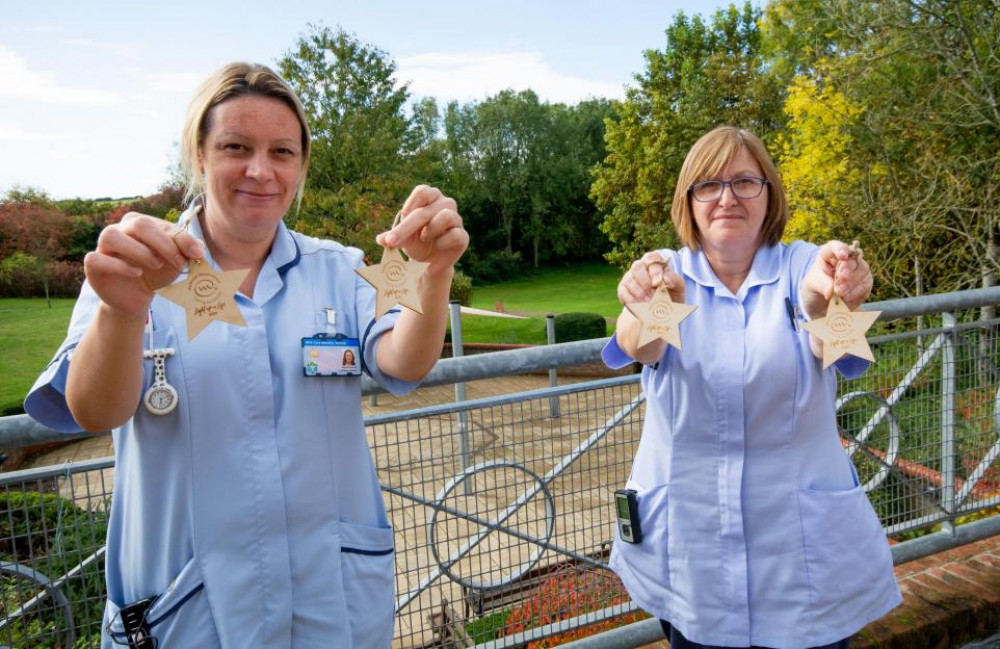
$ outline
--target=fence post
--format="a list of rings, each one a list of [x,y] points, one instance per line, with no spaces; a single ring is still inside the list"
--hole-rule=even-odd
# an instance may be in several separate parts
[[[553,313],[546,316],[546,328],[547,344],[552,345],[556,343],[555,334],[554,317]],[[550,417],[557,418],[561,416],[561,410],[558,396],[549,397],[550,413]],[[549,368],[549,381],[550,387],[555,387],[558,385],[556,368]]]
[[[457,358],[464,355],[462,339],[461,310],[461,303],[457,300],[450,300],[450,317],[452,352],[452,357]],[[467,411],[459,411],[458,416],[460,443],[460,459],[463,472],[470,464],[467,420],[468,416]],[[455,401],[460,402],[466,400],[465,382],[455,382]],[[464,493],[469,494],[469,479],[464,482],[463,487]]]
[[[955,356],[956,319],[953,313],[942,312],[942,323],[944,330],[941,357],[942,368],[941,377],[941,435],[942,439],[941,456],[941,472],[942,480],[941,501],[942,507],[949,517],[942,527],[954,534],[954,520],[956,512],[955,499],[955,428],[954,424],[956,385]]]

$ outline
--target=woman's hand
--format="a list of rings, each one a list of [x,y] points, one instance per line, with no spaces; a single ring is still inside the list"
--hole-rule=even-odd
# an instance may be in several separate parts
[[[683,279],[675,272],[669,268],[669,262],[658,252],[654,251],[645,254],[642,258],[634,262],[630,268],[623,276],[618,286],[617,295],[620,302],[623,306],[638,302],[645,302],[651,300],[657,288],[663,285],[667,288],[673,302],[685,302],[685,284]]]
[[[89,283],[105,305],[129,317],[144,318],[155,291],[171,283],[181,272],[189,260],[203,257],[203,245],[189,233],[166,221],[147,215],[131,212],[124,216],[120,223],[106,227],[100,234],[95,251],[88,253],[84,260],[85,273]]]
[[[619,283],[617,292],[618,298],[623,307],[633,303],[650,301],[659,286],[666,286],[673,302],[685,302],[685,283],[682,277],[670,269],[668,261],[659,252],[653,251],[646,254],[632,264]],[[658,338],[639,348],[638,344],[641,322],[625,307],[616,322],[616,338],[621,349],[632,358],[643,364],[653,364],[662,358],[666,348],[666,342],[662,339]]]
[[[377,236],[376,241],[379,245],[400,248],[412,259],[431,263],[426,272],[433,277],[451,271],[468,246],[469,238],[457,209],[456,202],[434,187],[419,185],[413,189],[400,211],[401,221],[390,230]]]
[[[833,239],[820,247],[816,260],[804,278],[801,293],[803,309],[811,320],[825,316],[829,301],[834,293],[853,311],[858,309],[869,298],[873,285],[873,278],[868,264],[864,259],[861,249]]]

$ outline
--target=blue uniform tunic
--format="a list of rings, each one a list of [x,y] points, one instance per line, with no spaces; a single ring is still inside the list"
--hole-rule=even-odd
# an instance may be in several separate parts
[[[116,464],[106,560],[108,596],[102,647],[114,647],[108,632],[123,642],[119,607],[149,596],[158,597],[146,617],[161,647],[331,647],[386,648],[392,643],[394,603],[393,534],[387,519],[364,430],[359,377],[304,377],[301,339],[326,330],[326,308],[336,310],[337,332],[360,339],[364,370],[384,387],[398,395],[414,386],[378,372],[375,352],[379,336],[394,326],[397,312],[373,321],[375,291],[353,271],[362,266],[362,251],[293,233],[281,225],[259,276],[252,299],[237,294],[236,301],[246,321],[246,328],[214,322],[188,342],[184,309],[158,296],[151,303],[154,346],[176,350],[166,361],[166,380],[177,389],[180,404],[168,415],[153,415],[141,404],[131,420],[113,432]],[[27,414],[54,429],[79,431],[64,402],[65,380],[73,350],[91,321],[100,300],[86,283],[72,315],[68,336],[26,399]],[[153,381],[152,361],[145,360],[143,394]],[[186,212],[192,235],[203,239],[199,221]]]
[[[798,649],[832,643],[849,636],[901,602],[887,540],[838,438],[835,411],[835,372],[826,371],[810,351],[807,332],[793,326],[783,302],[788,296],[797,302],[799,288],[819,249],[812,244],[798,243],[759,248],[745,283],[735,295],[716,277],[703,253],[662,251],[685,281],[687,302],[700,307],[679,327],[683,350],[669,347],[656,367],[644,367],[641,381],[647,398],[644,426],[628,485],[637,491],[643,541],[637,545],[615,540],[610,563],[641,608],[669,622],[691,641],[709,645]],[[616,368],[631,362],[613,338],[604,351],[605,362]],[[863,373],[868,363],[849,356],[835,364],[847,377]]]

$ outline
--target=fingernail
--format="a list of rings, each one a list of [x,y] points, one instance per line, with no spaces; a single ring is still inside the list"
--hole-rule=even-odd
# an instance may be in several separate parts
[[[150,263],[150,266],[157,269],[162,268],[163,264],[163,260],[162,262],[159,258],[153,258]]]
[[[392,247],[395,247],[397,243],[397,236],[393,233],[389,232],[385,237],[385,244]]]

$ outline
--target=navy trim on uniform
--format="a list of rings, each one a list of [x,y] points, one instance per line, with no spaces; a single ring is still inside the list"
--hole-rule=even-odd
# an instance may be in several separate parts
[[[177,610],[180,607],[196,594],[204,589],[204,584],[199,584],[168,610],[155,620],[147,622],[150,629],[162,622],[167,618],[174,614]]]
[[[301,252],[298,244],[295,238],[295,236],[290,233],[289,234],[295,248],[295,255],[293,259],[276,269],[278,273],[283,279],[287,271],[299,263],[301,256]]]
[[[394,550],[393,549],[383,550],[369,550],[347,547],[341,547],[341,553],[347,553],[371,556],[382,556],[392,554]]]
[[[175,613],[184,604],[192,597],[199,592],[204,589],[204,584],[199,584],[188,593],[169,609],[156,619],[151,621],[147,620],[147,626],[152,634],[152,628],[164,621]],[[117,644],[126,644],[128,639],[127,634],[122,632],[112,631],[109,626],[108,631]],[[119,637],[123,641],[118,641]]]

